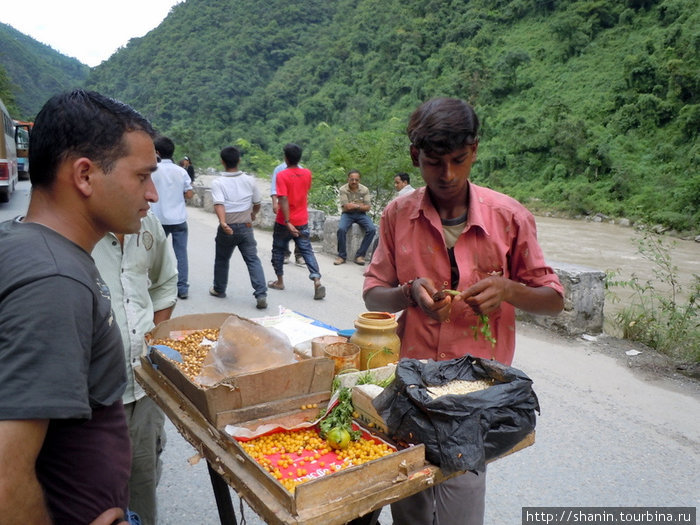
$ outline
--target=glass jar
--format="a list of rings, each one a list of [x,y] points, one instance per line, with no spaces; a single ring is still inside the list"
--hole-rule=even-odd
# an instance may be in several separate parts
[[[397,324],[395,315],[387,312],[365,312],[360,314],[354,323],[356,330],[349,341],[359,346],[361,350],[360,357],[360,370],[366,370],[370,368],[376,368],[399,361],[400,340],[396,332]]]

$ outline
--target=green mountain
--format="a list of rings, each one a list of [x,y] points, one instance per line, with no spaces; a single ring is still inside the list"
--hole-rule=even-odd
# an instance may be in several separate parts
[[[552,211],[570,215],[601,214],[663,224],[681,231],[700,231],[700,160],[697,137],[700,126],[700,11],[695,0],[516,0],[316,0],[189,0],[175,6],[159,27],[132,41],[107,61],[90,71],[86,86],[130,103],[151,119],[159,130],[175,139],[179,155],[190,155],[198,167],[217,166],[220,147],[237,142],[244,150],[245,169],[270,174],[286,141],[299,142],[305,149],[303,162],[315,172],[314,206],[334,208],[334,186],[344,180],[346,170],[356,167],[380,198],[387,197],[394,172],[407,171],[420,178],[409,162],[404,128],[409,114],[420,102],[435,96],[457,96],[471,101],[482,121],[479,158],[472,171],[474,181],[513,195],[535,211]]]
[[[0,67],[4,70],[10,85],[10,90],[14,96],[15,105],[19,114],[12,114],[14,118],[32,119],[47,99],[55,93],[83,85],[88,75],[89,67],[72,58],[67,57],[49,47],[19,32],[9,25],[0,23]]]

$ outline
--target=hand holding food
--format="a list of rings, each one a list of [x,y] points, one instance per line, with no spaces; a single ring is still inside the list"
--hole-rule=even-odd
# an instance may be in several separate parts
[[[439,292],[432,281],[427,278],[421,278],[415,280],[412,284],[412,296],[418,307],[422,309],[425,314],[439,322],[443,322],[449,318],[451,310],[451,297],[447,296],[441,298],[435,299],[435,294]]]

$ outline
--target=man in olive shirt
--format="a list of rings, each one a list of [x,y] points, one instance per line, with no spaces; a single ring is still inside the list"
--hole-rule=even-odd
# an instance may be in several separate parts
[[[356,170],[351,170],[348,174],[347,183],[339,189],[340,203],[342,211],[337,232],[338,250],[338,255],[334,261],[335,266],[345,263],[347,258],[347,232],[355,222],[359,224],[365,232],[362,242],[353,259],[355,263],[361,265],[365,265],[365,256],[375,235],[376,228],[371,219],[367,214],[371,209],[371,201],[369,189],[360,183],[361,174]]]

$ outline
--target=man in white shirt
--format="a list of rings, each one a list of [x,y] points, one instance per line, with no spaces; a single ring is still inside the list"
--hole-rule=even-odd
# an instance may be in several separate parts
[[[187,221],[186,200],[192,197],[193,192],[190,178],[186,170],[174,163],[172,159],[175,147],[173,141],[167,137],[159,136],[154,141],[156,152],[161,159],[158,165],[158,169],[151,175],[158,193],[158,201],[151,205],[151,209],[163,226],[166,236],[172,234],[173,248],[177,259],[178,279],[177,287],[179,299],[187,299],[189,287],[188,278],[188,260],[187,251],[188,229]]]
[[[226,296],[230,259],[237,246],[247,267],[258,310],[267,308],[267,288],[263,268],[257,253],[257,245],[252,224],[261,207],[261,195],[254,177],[238,169],[240,158],[240,152],[236,147],[228,146],[221,150],[220,155],[225,171],[220,173],[219,177],[212,182],[211,191],[214,209],[219,221],[215,242],[216,247],[213,285],[209,292],[213,296],[221,298]]]
[[[119,327],[124,347],[127,376],[127,385],[123,398],[132,445],[132,464],[129,482],[129,509],[138,513],[142,525],[157,525],[156,489],[160,476],[161,466],[160,455],[165,445],[164,414],[152,399],[147,396],[134,377],[133,368],[140,365],[140,358],[143,352],[144,335],[157,324],[170,318],[176,302],[178,273],[174,254],[163,229],[156,216],[149,212],[142,221],[139,233],[125,235],[108,233],[96,245],[91,254],[101,275],[110,290],[114,317]]]
[[[398,197],[408,194],[414,191],[414,188],[410,184],[410,177],[408,173],[400,172],[395,175],[394,180],[394,186]]]

